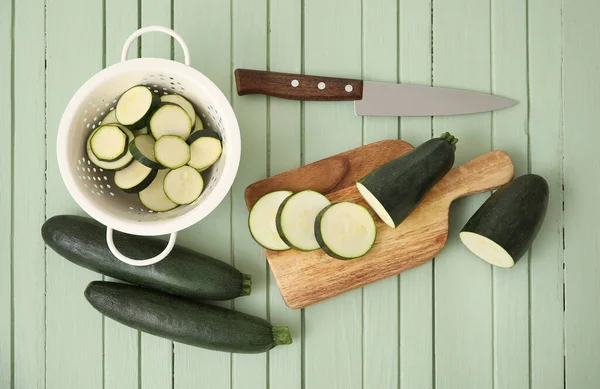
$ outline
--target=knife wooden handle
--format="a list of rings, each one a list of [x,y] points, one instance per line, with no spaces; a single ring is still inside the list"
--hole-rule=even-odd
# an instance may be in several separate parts
[[[260,94],[287,99],[309,101],[350,101],[362,99],[363,85],[363,80],[304,75],[245,69],[235,69],[235,76],[238,95]]]

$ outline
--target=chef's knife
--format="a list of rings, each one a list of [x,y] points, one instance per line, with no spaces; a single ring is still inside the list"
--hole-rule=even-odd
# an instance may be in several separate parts
[[[235,69],[235,75],[238,95],[260,94],[287,99],[309,101],[354,101],[355,115],[382,116],[430,116],[468,114],[502,109],[514,105],[516,101],[493,95],[462,90],[415,85],[374,82],[351,79],[304,75],[245,69]]]

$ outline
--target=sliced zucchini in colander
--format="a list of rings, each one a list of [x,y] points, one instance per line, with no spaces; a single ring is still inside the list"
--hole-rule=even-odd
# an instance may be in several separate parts
[[[109,111],[106,115],[101,121],[100,124],[104,125],[107,124],[113,124],[117,123],[118,125],[118,121],[116,118],[116,112],[113,108],[113,110]]]
[[[170,200],[175,203],[180,205],[189,204],[196,200],[200,195],[204,188],[204,182],[200,173],[191,167],[186,165],[174,170],[169,171],[166,175],[163,184],[165,193]]]
[[[129,150],[135,159],[142,164],[150,168],[155,169],[161,169],[164,167],[156,160],[154,152],[155,141],[153,137],[148,134],[144,134],[136,137],[129,145]]]
[[[175,208],[179,205],[170,200],[166,195],[164,191],[164,179],[169,170],[163,169],[158,172],[155,178],[149,186],[138,194],[140,202],[148,209],[157,212],[165,212]]]
[[[159,104],[160,100],[159,96],[155,94],[145,86],[139,85],[127,90],[119,99],[116,106],[116,117],[119,123],[128,127],[132,130],[140,129],[146,126],[154,108]]]
[[[132,131],[135,137],[142,135],[149,134],[149,131],[147,126],[142,128],[141,129]]]
[[[164,135],[155,142],[154,149],[154,154],[157,161],[164,166],[171,169],[175,169],[187,164],[190,160],[190,148],[186,142],[180,137],[172,135]]]
[[[101,126],[96,129],[91,137],[90,143],[93,154],[101,161],[112,162],[118,160],[127,153],[128,137],[118,124],[107,124]]]
[[[186,99],[183,96],[175,94],[170,94],[168,95],[164,95],[160,97],[161,102],[167,102],[176,104],[183,108],[188,114],[192,120],[192,126],[195,126],[196,120],[196,114],[193,105]]]
[[[204,125],[200,117],[196,114],[195,120],[195,124],[193,129],[192,134],[198,131],[204,130]]]
[[[190,117],[183,108],[176,104],[170,103],[162,103],[161,105],[152,115],[149,122],[149,126],[150,132],[157,140],[161,137],[167,135],[174,135],[186,140],[190,135],[192,127],[192,121]]]
[[[92,132],[88,138],[86,143],[86,147],[87,155],[90,161],[96,166],[103,169],[108,170],[119,170],[124,168],[130,164],[133,159],[132,154],[127,150],[124,156],[115,161],[111,162],[103,161],[99,160],[93,152],[91,146],[91,139],[94,135],[102,126],[97,128]],[[123,126],[118,127],[126,134],[128,138],[128,142],[130,142],[134,139],[134,135],[130,130]]]
[[[114,178],[115,185],[127,193],[138,193],[149,186],[157,175],[157,170],[152,169],[140,163],[136,160],[134,160],[125,168],[116,172]]]
[[[190,151],[191,157],[188,164],[199,171],[204,171],[218,161],[222,153],[222,145],[220,140],[218,134],[210,130],[202,130],[192,134],[188,140],[190,147]]]

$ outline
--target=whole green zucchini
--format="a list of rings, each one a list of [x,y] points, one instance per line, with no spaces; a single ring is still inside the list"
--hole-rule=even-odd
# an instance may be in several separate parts
[[[232,266],[216,259],[176,244],[171,253],[163,260],[153,265],[145,266],[131,266],[117,259],[108,248],[106,241],[106,227],[92,219],[73,215],[59,215],[49,219],[42,225],[42,237],[47,245],[66,259],[80,266],[111,277],[131,283],[198,300],[227,300],[251,294],[251,275],[244,274]],[[114,231],[114,242],[122,253],[130,258],[144,259],[156,256],[164,249],[166,243],[158,238],[134,236]]]
[[[89,303],[101,313],[127,326],[158,336],[182,343],[213,350],[240,353],[256,353],[265,352],[278,345],[291,344],[292,338],[288,327],[273,327],[265,319],[219,307],[204,304],[161,292],[120,283],[100,281],[93,281],[86,287],[85,296]]]
[[[375,170],[357,182],[357,188],[365,200],[384,222],[392,228],[396,228],[412,211],[429,191],[453,166],[455,159],[455,150],[458,139],[448,133],[444,133],[438,138],[431,139],[423,143],[410,152],[396,159],[389,162]]]

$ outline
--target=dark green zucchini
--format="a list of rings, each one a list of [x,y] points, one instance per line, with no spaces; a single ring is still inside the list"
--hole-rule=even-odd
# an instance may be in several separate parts
[[[162,292],[114,282],[94,281],[86,287],[85,296],[89,303],[101,313],[118,322],[138,330],[185,344],[213,350],[237,353],[258,353],[265,352],[279,345],[292,343],[291,335],[288,327],[275,327],[265,320],[258,317],[227,309],[196,302]]]
[[[538,233],[546,213],[549,196],[549,189],[546,181],[543,177],[533,174],[526,174],[503,186],[487,199],[466,224],[460,233],[461,240],[467,248],[482,259],[493,265],[508,268],[513,267],[516,263],[529,249]]]
[[[66,259],[80,266],[111,277],[135,284],[198,300],[227,300],[251,294],[251,275],[244,274],[228,264],[178,245],[173,250],[164,260],[149,266],[132,266],[122,262],[112,255],[106,243],[106,227],[90,218],[70,215],[59,215],[49,219],[42,225],[42,237],[47,245]],[[133,236],[114,231],[114,240],[117,247],[125,255],[132,258],[143,259],[153,257],[161,252],[165,246],[165,242],[157,238]]]
[[[429,191],[452,167],[454,163],[457,139],[447,132],[440,137],[429,140],[420,145],[410,152],[380,167],[357,182],[357,188],[365,200],[384,222],[392,228],[396,228],[412,211]]]

